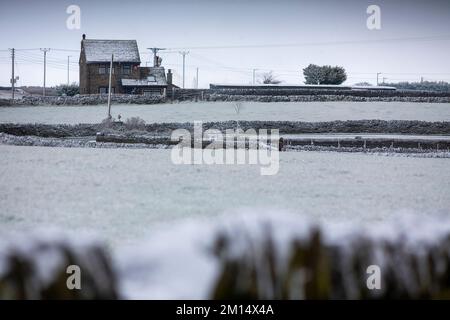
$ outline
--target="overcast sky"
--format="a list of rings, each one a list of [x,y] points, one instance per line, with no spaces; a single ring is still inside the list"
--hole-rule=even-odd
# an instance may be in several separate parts
[[[0,85],[7,86],[11,75],[11,62],[8,48],[27,49],[52,48],[48,53],[47,86],[67,82],[67,55],[71,56],[70,81],[78,81],[78,62],[80,43],[83,32],[91,39],[137,39],[143,65],[152,58],[147,47],[177,48],[161,52],[164,67],[174,69],[176,83],[181,84],[182,58],[178,51],[185,47],[190,52],[186,57],[186,87],[193,87],[196,67],[199,67],[199,87],[206,87],[211,83],[252,83],[252,69],[257,68],[257,76],[271,70],[286,84],[297,84],[304,81],[300,70],[311,63],[320,64],[341,65],[348,71],[348,84],[364,81],[375,83],[377,72],[382,72],[387,81],[396,82],[403,80],[418,81],[422,75],[425,80],[450,80],[450,0],[444,0],[292,0],[253,1],[237,0],[171,0],[149,1],[118,0],[98,1],[91,0],[51,1],[0,0],[0,28],[2,32],[0,50]],[[17,50],[16,74],[20,77],[18,85],[43,85],[43,54],[38,50]],[[366,9],[371,3],[381,7],[381,30],[368,30],[366,23],[368,16]],[[73,3],[81,8],[81,29],[71,30],[66,27],[66,21],[69,16],[65,9]],[[62,51],[54,49],[74,50]]]

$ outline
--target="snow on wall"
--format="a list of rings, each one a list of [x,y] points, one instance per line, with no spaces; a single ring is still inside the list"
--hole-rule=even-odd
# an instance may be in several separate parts
[[[93,238],[85,235],[73,236],[68,236],[64,233],[55,229],[41,229],[26,234],[9,236],[2,235],[0,239],[0,299],[112,299],[117,298],[116,283],[110,260],[102,244]],[[69,276],[66,269],[72,265],[80,266],[81,274],[81,290],[68,290],[66,281]]]
[[[442,298],[449,289],[448,276],[450,269],[450,221],[448,217],[412,219],[406,215],[398,220],[363,229],[346,223],[322,225],[306,218],[280,211],[268,211],[252,209],[228,214],[213,221],[196,219],[153,230],[153,234],[139,245],[116,250],[112,261],[108,260],[103,248],[92,238],[69,236],[59,232],[37,231],[30,234],[0,239],[0,298],[51,299],[59,298],[84,299],[114,298],[135,299],[195,299],[216,298],[223,299],[238,298],[289,299],[328,298],[346,299],[375,298]],[[79,264],[83,273],[82,291],[68,291],[65,286],[67,264]],[[382,273],[382,289],[370,293],[366,286],[368,265],[379,265]]]
[[[142,299],[199,299],[212,298],[225,299],[241,297],[271,299],[333,298],[402,297],[428,297],[449,286],[441,279],[450,270],[449,257],[450,222],[448,218],[436,219],[412,219],[406,215],[400,219],[371,228],[359,229],[349,224],[319,225],[312,221],[282,212],[246,211],[237,215],[225,216],[214,222],[192,221],[157,231],[140,246],[124,249],[116,255],[119,268],[120,290],[125,298]],[[333,274],[342,276],[341,281],[329,280],[329,287],[323,291],[310,289],[307,278],[288,278],[297,272],[314,272],[321,270],[316,281],[321,282],[320,276],[328,270]],[[366,268],[371,264],[379,265],[383,273],[383,290],[368,293],[366,286]],[[292,273],[292,256],[297,251],[304,253],[305,264],[300,266],[296,272]],[[331,254],[332,260],[313,260],[321,251],[323,255]],[[427,265],[432,254],[439,267],[433,271],[433,264]],[[416,268],[422,270],[423,274],[417,278]],[[297,287],[293,292],[289,284]],[[360,269],[354,270],[355,264]]]

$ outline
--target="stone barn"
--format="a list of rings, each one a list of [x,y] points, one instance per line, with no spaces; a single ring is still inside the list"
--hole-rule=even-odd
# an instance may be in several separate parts
[[[140,67],[141,62],[138,48],[136,40],[107,40],[87,39],[83,34],[79,63],[79,72],[80,94],[108,94],[109,77],[111,54],[114,54],[112,77],[112,93],[143,94],[158,94],[165,95],[168,85],[164,68],[160,66],[148,67]],[[172,87],[171,82],[168,86]]]

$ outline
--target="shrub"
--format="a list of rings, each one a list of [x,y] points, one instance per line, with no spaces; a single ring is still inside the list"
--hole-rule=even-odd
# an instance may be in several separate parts
[[[132,117],[127,119],[125,123],[125,127],[129,130],[145,130],[145,121],[139,117]]]
[[[397,89],[406,90],[414,90],[431,91],[446,92],[450,92],[450,83],[443,81],[435,82],[437,81],[423,81],[421,82],[410,82],[388,83],[383,83],[383,85],[386,85],[396,87]]]
[[[56,92],[58,96],[73,96],[79,94],[79,86],[75,83],[73,83],[69,85],[60,85],[56,87]]]
[[[303,69],[303,73],[305,78],[305,84],[322,84],[337,85],[341,84],[346,81],[347,77],[345,70],[343,67],[336,66],[334,67],[326,65],[327,66],[321,66],[310,64],[307,68]]]

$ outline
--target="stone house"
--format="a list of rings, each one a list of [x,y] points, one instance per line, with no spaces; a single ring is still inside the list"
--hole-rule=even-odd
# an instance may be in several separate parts
[[[168,87],[169,86],[170,90],[173,86],[171,82],[172,77],[169,69],[169,84],[166,77],[164,67],[159,66],[151,67],[140,67],[141,62],[138,48],[136,40],[105,40],[87,39],[84,34],[81,43],[81,49],[79,61],[79,74],[80,94],[104,94],[108,93],[109,81],[109,74],[111,55],[114,54],[112,76],[112,93],[143,94],[160,94],[165,95]]]

